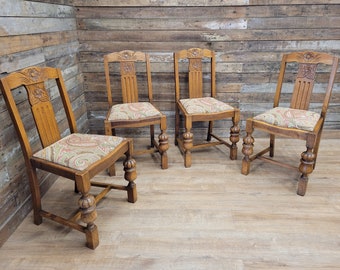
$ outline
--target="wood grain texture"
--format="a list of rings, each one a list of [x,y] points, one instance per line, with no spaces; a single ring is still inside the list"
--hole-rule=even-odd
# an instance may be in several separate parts
[[[0,269],[93,269],[189,269],[210,270],[221,269],[242,270],[269,269],[329,270],[338,268],[340,264],[339,238],[340,232],[339,222],[340,184],[337,177],[340,172],[336,149],[340,139],[322,140],[317,167],[311,177],[308,194],[304,197],[296,196],[296,179],[299,173],[259,162],[255,163],[251,174],[247,176],[241,175],[241,160],[230,161],[227,157],[228,153],[220,148],[196,152],[192,157],[195,161],[190,169],[184,169],[181,156],[176,147],[169,148],[169,170],[159,170],[159,161],[136,156],[138,176],[137,180],[139,200],[134,204],[127,204],[125,195],[120,192],[112,192],[98,206],[98,224],[101,243],[94,253],[87,249],[77,231],[66,229],[46,220],[39,226],[33,225],[31,213],[0,250]],[[60,179],[52,186],[43,202],[48,207],[55,208],[59,214],[69,210],[68,201],[76,203],[78,196],[73,193],[73,185],[66,180]],[[285,152],[285,159],[293,163],[298,161],[300,153],[305,147],[300,141],[288,140],[279,140],[277,144],[278,156]],[[104,173],[97,178],[104,181],[108,179]],[[263,146],[265,141],[260,139],[255,142]]]
[[[271,106],[271,97],[277,78],[278,64],[283,53],[305,49],[318,50],[340,55],[340,28],[337,22],[340,12],[340,0],[293,0],[289,1],[273,0],[209,1],[205,0],[185,1],[171,0],[167,1],[145,0],[124,1],[92,0],[44,0],[34,1],[12,0],[1,0],[0,17],[4,27],[0,31],[4,35],[0,37],[0,75],[33,65],[49,65],[61,68],[72,100],[79,128],[96,133],[104,133],[103,118],[106,106],[103,91],[103,55],[112,51],[128,49],[150,52],[152,66],[155,66],[153,77],[155,102],[167,115],[169,133],[174,129],[174,106],[173,51],[194,47],[202,47],[215,49],[218,61],[217,70],[218,93],[221,97],[241,109],[241,125],[248,117],[263,111]],[[29,211],[30,203],[25,183],[25,173],[20,151],[3,101],[0,97],[0,118],[3,128],[0,134],[1,153],[3,157],[0,161],[0,181],[1,213],[9,213],[1,219],[0,229],[1,243],[7,238]],[[340,120],[339,82],[340,78],[338,74],[325,125],[328,138],[339,138]],[[248,28],[236,29],[227,28],[228,22],[238,22]],[[49,179],[42,175],[42,191],[48,190]],[[119,29],[114,29],[109,25],[100,26],[101,20],[114,23]],[[145,135],[147,131],[140,130],[134,136]],[[166,28],[165,20],[171,21],[171,28]],[[311,105],[316,108],[320,104],[316,102]],[[61,120],[62,129],[66,124]],[[121,19],[121,26],[116,22]],[[221,135],[226,130],[220,129]],[[187,32],[187,27],[193,30]],[[92,22],[98,22],[97,26]]]
[[[288,4],[284,1],[249,1],[243,4],[239,2],[192,1],[188,3],[177,1],[130,1],[124,6],[123,2],[115,1],[114,3],[102,0],[95,3],[88,1],[75,1],[79,40],[81,47],[79,55],[84,77],[85,89],[90,95],[88,101],[98,104],[104,101],[101,96],[103,65],[103,54],[126,49],[144,51],[150,54],[154,85],[159,86],[154,100],[159,103],[160,108],[170,117],[174,102],[173,63],[172,52],[193,47],[212,49],[216,52],[217,91],[224,100],[241,109],[241,129],[245,129],[245,119],[263,108],[272,106],[271,98],[271,89],[277,81],[279,63],[283,53],[305,50],[325,51],[339,56],[340,40],[339,16],[340,6],[336,1],[319,2],[301,1],[292,1]],[[340,76],[338,74],[332,98],[334,113],[330,112],[326,121],[326,127],[336,129],[340,124],[338,113],[339,107],[338,97]],[[103,132],[101,123],[95,124],[101,117],[101,110],[97,110],[95,104],[89,108],[91,128],[93,132]],[[173,123],[168,123],[169,133],[173,131]],[[313,102],[317,106],[317,97]],[[250,94],[249,89],[253,89]]]
[[[66,5],[67,0],[58,1],[60,5],[56,5],[56,1],[48,1],[53,4],[28,1],[19,0],[5,1],[0,1],[1,5],[0,16],[1,27],[0,34],[0,76],[4,76],[8,73],[33,65],[58,67],[62,70],[72,103],[79,130],[87,131],[89,127],[87,117],[86,104],[82,87],[83,79],[78,62],[77,55],[79,48],[74,7]],[[21,222],[31,209],[32,205],[23,156],[19,146],[17,137],[2,96],[0,100],[0,118],[2,126],[0,134],[1,155],[0,170],[0,211],[1,215],[0,222],[0,244],[1,246]],[[31,141],[37,145],[38,136],[33,127],[33,119],[28,117],[29,108],[25,105],[25,96],[20,88],[16,93],[19,106],[24,109],[25,124],[28,128]],[[57,115],[60,131],[65,132],[67,122],[61,108],[60,99],[55,98],[55,89],[48,87],[51,94],[53,103],[57,109]],[[39,172],[39,184],[43,195],[55,179],[49,175]]]

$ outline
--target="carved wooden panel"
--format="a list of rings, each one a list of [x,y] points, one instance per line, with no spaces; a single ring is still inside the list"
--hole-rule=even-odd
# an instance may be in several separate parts
[[[125,61],[121,62],[120,66],[121,70],[121,81],[123,100],[124,103],[138,102],[138,95],[137,80],[135,67],[134,62],[130,61],[129,62]]]
[[[307,110],[309,107],[311,95],[313,90],[316,71],[317,65],[313,64],[300,64],[299,67],[296,80],[295,83],[291,102],[291,106],[292,108],[301,109]]]
[[[189,60],[189,97],[191,98],[195,98],[202,97],[203,93],[203,82],[202,63],[202,59],[200,58],[192,58],[190,59]]]

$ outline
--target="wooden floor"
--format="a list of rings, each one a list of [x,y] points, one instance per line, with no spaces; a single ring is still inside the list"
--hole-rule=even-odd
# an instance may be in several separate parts
[[[191,168],[184,168],[182,158],[177,148],[172,144],[169,150],[169,170],[161,170],[159,166],[159,158],[149,156],[137,157],[138,175],[137,182],[138,200],[134,205],[126,202],[126,194],[122,191],[113,191],[98,206],[98,218],[96,223],[99,229],[100,246],[94,251],[86,248],[84,235],[46,220],[39,226],[33,225],[31,213],[0,250],[0,269],[45,269],[120,269],[150,269],[154,270],[165,269],[197,270],[201,269],[226,270],[257,269],[311,269],[315,270],[340,269],[340,188],[339,139],[328,139],[321,142],[318,163],[315,170],[311,176],[306,196],[302,197],[296,195],[298,173],[293,171],[256,161],[252,165],[250,175],[246,176],[240,174],[242,157],[240,149],[238,160],[229,161],[226,148],[218,147],[197,151],[193,155],[193,164]],[[78,196],[73,193],[73,182],[60,178],[48,192],[43,201],[45,209],[57,209],[57,213],[69,213],[77,203]],[[293,164],[298,163],[301,153],[305,148],[302,141],[278,140],[276,158],[285,150],[292,157],[281,157]],[[255,145],[264,145],[264,139],[255,141]],[[109,178],[103,173],[99,178]]]

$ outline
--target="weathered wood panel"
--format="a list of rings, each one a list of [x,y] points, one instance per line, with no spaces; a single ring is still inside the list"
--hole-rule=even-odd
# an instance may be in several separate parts
[[[114,7],[159,7],[188,6],[186,7],[195,6],[200,6],[204,7],[211,6],[231,6],[254,5],[284,5],[291,4],[289,5],[297,4],[295,5],[304,4],[339,4],[340,2],[339,0],[329,0],[325,1],[315,0],[257,0],[226,0],[222,1],[218,0],[193,0],[189,1],[177,0],[160,1],[148,0],[132,0],[128,1],[122,0],[117,0],[113,1],[109,0],[101,0],[97,1],[89,0],[74,0],[74,6],[90,6],[95,7],[99,6]]]
[[[80,70],[78,58],[79,44],[77,37],[75,10],[72,6],[59,5],[18,0],[4,1],[0,0],[1,5],[0,16],[0,70],[1,76],[14,71],[33,65],[58,67],[62,70],[67,88],[68,88],[80,131],[88,130],[87,112],[83,88],[83,77]],[[30,193],[25,165],[18,140],[2,96],[0,94],[0,119],[2,126],[0,137],[1,160],[0,167],[0,210],[1,214],[0,221],[0,247],[21,222],[31,209]],[[27,101],[23,92],[17,94],[19,105],[23,110],[23,117],[25,117],[25,124],[34,143],[38,146],[39,140],[33,126],[33,119],[28,116],[29,108],[25,105]],[[65,116],[60,109],[62,104],[56,96],[56,91],[53,86],[50,90],[53,102],[56,106],[58,120],[61,132],[65,130],[66,126]],[[53,175],[42,173],[39,176],[41,190],[44,195],[55,179]]]
[[[288,3],[279,5],[268,5],[264,8],[262,5],[254,6],[245,5],[243,6],[236,6],[236,3],[230,7],[223,1],[222,6],[209,5],[209,9],[215,16],[215,18],[225,17],[226,18],[246,18],[250,13],[252,18],[280,17],[293,16],[311,16],[315,17],[330,16],[338,16],[340,8],[328,5],[328,1],[323,1],[323,5],[321,1],[317,1],[317,5],[312,5],[312,1],[305,1],[304,5],[293,5]],[[128,3],[125,4],[124,7],[116,6],[112,8],[101,7],[95,4],[95,8],[77,3],[77,18],[90,18],[94,19],[103,18],[108,18],[112,19],[117,18],[129,18],[142,19],[161,18],[165,19],[172,18],[186,17],[190,10],[190,18],[211,18],[211,13],[202,12],[202,5],[198,6],[172,6],[171,8],[167,8],[154,6],[151,8],[146,8],[141,5],[137,7],[127,7]]]
[[[340,5],[339,1],[234,1],[192,1],[184,3],[180,1],[130,1],[126,3],[122,1],[76,1],[75,5],[77,9],[78,37],[81,44],[80,57],[84,74],[84,84],[88,105],[90,122],[94,132],[103,132],[102,123],[95,124],[97,120],[102,121],[106,111],[102,109],[105,101],[103,70],[103,56],[107,53],[126,49],[146,51],[150,53],[156,97],[155,101],[164,112],[171,117],[173,113],[174,103],[173,52],[184,48],[201,47],[216,50],[217,68],[217,87],[220,98],[242,109],[241,127],[243,131],[246,118],[272,105],[272,95],[265,93],[258,94],[255,90],[261,87],[265,88],[276,83],[279,64],[283,53],[292,51],[305,50],[327,51],[336,55],[340,54]],[[340,119],[335,113],[328,116],[327,127],[336,129],[339,125]],[[170,135],[173,131],[173,120],[169,118],[168,127]],[[333,92],[339,92],[339,75]],[[244,91],[250,87],[254,87],[254,91],[250,94]],[[333,98],[334,105],[339,106],[337,99]],[[265,104],[260,108],[256,107],[258,103]]]
[[[75,12],[74,8],[67,6],[63,5],[63,3],[59,3],[62,5],[58,5],[51,8],[51,5],[42,3],[35,3],[36,1],[26,1],[10,0],[12,1],[0,0],[1,5],[0,16],[19,17],[29,17],[66,18],[68,17],[71,18],[75,16]],[[71,1],[73,0],[57,0],[53,1],[44,0],[38,2],[46,2],[44,3],[53,2]]]
[[[48,32],[52,32],[69,31],[75,29],[75,20],[67,18],[60,19],[50,18],[13,18],[7,17],[5,18],[0,18],[0,23],[1,27],[0,36],[20,35],[25,34],[32,34]],[[62,20],[63,24],[60,24]],[[18,24],[20,26],[18,29]]]

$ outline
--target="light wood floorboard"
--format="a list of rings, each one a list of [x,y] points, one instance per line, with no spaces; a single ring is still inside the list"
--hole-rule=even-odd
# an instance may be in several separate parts
[[[96,222],[99,230],[100,244],[95,251],[85,248],[85,235],[46,220],[39,226],[33,224],[32,213],[28,216],[0,250],[0,269],[120,269],[144,269],[149,270],[167,269],[194,270],[203,269],[222,270],[265,269],[298,269],[313,270],[340,269],[340,186],[339,139],[326,139],[321,142],[316,169],[310,177],[306,195],[303,197],[296,195],[298,172],[292,171],[259,161],[253,162],[249,176],[241,175],[241,143],[240,141],[238,160],[232,161],[228,159],[229,151],[221,146],[193,152],[192,168],[184,168],[182,158],[177,148],[172,144],[169,150],[169,170],[161,170],[159,166],[160,162],[157,155],[152,158],[148,155],[136,157],[138,174],[137,180],[138,200],[134,205],[126,201],[126,193],[122,191],[113,191],[97,206],[98,218]],[[78,195],[73,193],[73,182],[65,179],[59,179],[43,198],[43,206],[46,210],[55,209],[57,213],[69,213],[77,205]],[[282,139],[277,141],[276,158],[282,158],[293,164],[298,164],[301,152],[305,150],[304,142],[300,141]],[[255,141],[255,146],[264,145],[265,139]],[[109,178],[104,173],[97,177],[104,181]],[[117,164],[118,175],[122,175],[122,166]]]

